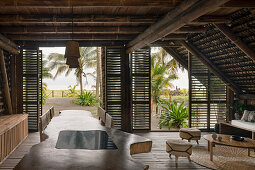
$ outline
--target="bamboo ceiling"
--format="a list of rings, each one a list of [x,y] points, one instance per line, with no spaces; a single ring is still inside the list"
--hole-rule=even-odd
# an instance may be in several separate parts
[[[255,17],[254,13],[255,5],[255,1],[247,0],[224,0],[225,3],[206,11],[209,3],[199,9],[199,4],[208,3],[204,0],[187,0],[184,5],[193,4],[192,8],[187,8],[186,12],[183,8],[178,9],[179,6],[183,5],[184,0],[107,0],[95,0],[91,1],[73,0],[60,0],[56,1],[44,0],[6,0],[0,2],[0,33],[20,45],[24,45],[37,44],[41,46],[64,46],[66,41],[73,39],[79,41],[81,45],[88,46],[96,46],[127,45],[129,51],[145,45],[160,46],[165,47],[170,52],[179,57],[182,63],[187,62],[187,48],[200,55],[206,59],[208,66],[212,69],[229,85],[236,91],[243,93],[250,93],[255,94],[255,70],[254,66],[255,56],[253,55],[255,48]],[[166,19],[164,16],[176,10],[181,13],[176,18],[178,27],[171,26],[166,28],[174,28],[166,34],[164,29],[170,22],[161,23],[161,28],[153,27],[157,24]],[[223,27],[230,30],[232,37],[226,37],[227,33],[219,29]],[[150,36],[145,37],[146,32],[151,32]],[[141,36],[144,36],[143,41],[138,41]],[[217,0],[210,2],[221,3]],[[72,29],[72,17],[74,25]],[[186,48],[182,41],[186,42]],[[204,7],[206,12],[202,12]],[[184,20],[185,17],[190,20]]]

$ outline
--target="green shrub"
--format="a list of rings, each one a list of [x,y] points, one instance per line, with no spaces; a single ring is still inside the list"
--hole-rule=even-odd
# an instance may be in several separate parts
[[[68,92],[67,96],[70,97],[76,97],[77,96],[76,87],[79,85],[74,85],[73,88],[70,84],[68,87]]]
[[[95,96],[92,92],[86,92],[80,95],[78,95],[78,97],[76,100],[72,101],[76,104],[84,106],[94,106],[98,104],[98,103]]]
[[[161,130],[162,126],[168,126],[168,130],[169,129],[173,126],[179,128],[183,127],[187,127],[188,113],[188,108],[184,106],[184,102],[183,102],[179,105],[176,103],[167,103],[167,105],[166,107],[162,105],[161,106],[163,109],[161,114],[160,117],[159,126]]]

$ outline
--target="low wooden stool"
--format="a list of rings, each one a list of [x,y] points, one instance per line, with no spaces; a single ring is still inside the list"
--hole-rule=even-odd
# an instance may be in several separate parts
[[[190,156],[192,153],[192,145],[190,143],[180,140],[170,139],[166,141],[166,152],[169,153],[169,157],[171,158],[171,155],[175,155],[176,167],[178,166],[178,157],[187,157],[190,162],[191,160],[190,161]]]
[[[201,131],[199,129],[193,128],[181,128],[179,132],[180,132],[179,134],[182,139],[187,139],[190,143],[190,140],[196,140],[197,144],[199,144],[198,140],[200,140],[201,136]]]

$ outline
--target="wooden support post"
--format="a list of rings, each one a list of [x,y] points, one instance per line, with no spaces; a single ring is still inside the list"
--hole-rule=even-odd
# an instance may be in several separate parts
[[[192,72],[191,73],[192,69],[191,66],[192,66],[191,62],[192,60],[190,52],[188,52],[188,70],[189,86],[189,115],[188,119],[189,117],[189,123],[188,121],[190,129],[192,124],[191,120],[192,121],[191,117],[192,111],[191,112],[192,102],[192,76],[191,78]]]
[[[16,60],[17,55],[13,55],[12,57],[11,55],[11,93],[12,91],[11,96],[12,106],[13,110],[13,114],[17,114],[17,83],[16,68],[17,65]]]
[[[17,100],[17,113],[19,114],[23,113],[23,53],[21,50],[20,56],[19,54],[16,58],[16,81],[17,83],[16,82]]]
[[[101,50],[101,66],[102,70],[101,83],[102,81],[101,86],[102,89],[101,90],[100,97],[102,101],[101,107],[106,110],[106,52],[105,47],[102,47]]]
[[[206,56],[199,51],[196,47],[191,44],[184,41],[180,41],[181,44],[190,52],[194,55],[205,65],[206,65],[209,70],[217,76],[225,83],[234,91],[237,93],[240,93],[241,91],[239,87],[216,67]]]
[[[129,66],[130,60],[129,54],[126,54],[126,48],[124,47],[122,48],[121,67],[121,83],[122,97],[121,104],[122,108],[121,119],[121,129],[126,132],[130,132],[132,131],[131,120],[131,80],[130,70]]]
[[[8,112],[9,114],[13,114],[13,111],[12,106],[10,93],[7,74],[5,63],[4,54],[2,48],[0,51],[0,64],[3,80],[4,91],[5,95],[6,103],[8,108]]]
[[[255,52],[251,49],[238,37],[233,33],[232,32],[229,27],[224,24],[213,24],[229,39],[240,49],[250,58],[254,61],[255,61]]]
[[[225,116],[227,116],[226,119],[227,121],[231,121],[233,118],[233,109],[232,109],[234,102],[234,93],[228,86],[227,89],[227,97],[226,95],[227,99],[226,97],[227,104],[226,102],[227,108],[227,113],[229,113]]]
[[[54,97],[54,90],[52,90],[52,97]]]

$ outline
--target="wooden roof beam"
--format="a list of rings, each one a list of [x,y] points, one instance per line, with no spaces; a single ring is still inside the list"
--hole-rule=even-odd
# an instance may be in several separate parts
[[[35,41],[52,40],[97,40],[131,40],[137,36],[137,34],[69,34],[63,34],[60,33],[56,34],[8,34],[8,37],[14,41],[27,41],[31,40]],[[187,34],[170,34],[161,39],[162,41],[175,40],[186,40],[187,38]]]
[[[20,35],[13,34],[12,36],[11,34],[7,36],[14,41],[40,41],[59,40],[76,40],[74,41],[83,40],[129,40],[133,39],[136,35],[137,34],[118,34],[120,35],[112,34],[44,34],[40,35],[36,34]]]
[[[0,48],[5,50],[11,53],[15,54],[19,54],[19,47],[13,42],[12,41],[1,34],[0,35]]]
[[[230,1],[222,5],[221,7],[228,8],[234,8],[232,7],[241,8],[254,8],[255,6],[255,1],[253,0],[230,0]]]
[[[156,0],[158,1],[152,0],[129,0],[123,1],[109,0],[105,1],[99,0],[88,1],[78,0],[59,0],[55,1],[43,0],[38,1],[38,0],[5,0],[1,2],[0,3],[1,6],[10,7],[29,7],[34,8],[32,7],[50,8],[59,7],[57,8],[85,7],[90,7],[88,8],[95,7],[126,7],[124,6],[131,7],[175,7],[177,3],[181,1],[179,0]]]
[[[127,42],[128,41],[120,40],[85,40],[79,40],[79,46],[82,47],[92,47],[99,46],[97,47],[104,46],[124,46]],[[48,47],[65,47],[66,45],[67,40],[51,40],[47,41],[17,41],[15,42],[21,46],[31,46]]]
[[[184,41],[180,41],[181,44],[191,53],[195,56],[205,65],[206,65],[209,70],[217,76],[224,82],[234,91],[237,93],[241,93],[240,87],[237,85],[223,73],[219,70],[217,66],[216,66],[202,53],[194,46],[191,44]]]
[[[82,15],[74,14],[73,17],[70,13],[70,15],[24,15],[26,14],[20,15],[15,15],[1,14],[0,17],[0,24],[39,24],[52,23],[67,24],[67,23],[71,24],[73,20],[74,25],[76,23],[110,23],[134,23],[147,24],[151,24],[155,22],[160,16],[140,16],[132,15],[126,16],[106,15]]]
[[[33,7],[50,8],[70,8],[74,5],[74,8],[85,7],[91,8],[92,7],[141,7],[166,7],[171,8],[176,6],[180,1],[181,0],[156,0],[158,1],[152,0],[134,0],[122,1],[110,0],[106,1],[98,0],[89,1],[75,0],[61,0],[55,1],[43,0],[37,1],[39,0],[5,0],[0,2],[1,7],[2,6],[9,7],[28,7],[35,8]],[[226,8],[230,8],[235,7],[240,8],[250,8],[255,7],[255,2],[252,0],[232,0],[227,3],[220,6]]]
[[[229,27],[224,24],[214,24],[226,37],[230,40],[241,50],[251,59],[254,61],[255,61],[255,52],[251,49],[237,36],[233,33],[232,32]]]
[[[127,45],[128,48],[127,51],[129,53],[145,46],[173,32],[194,20],[199,17],[215,9],[221,5],[222,5],[230,0],[202,0],[198,1],[194,0],[187,0],[182,2],[182,3],[167,14],[160,20],[145,30],[146,31],[138,36]]]
[[[1,28],[0,26],[0,33],[11,34],[54,34],[59,33],[64,34],[68,34],[73,33],[78,34],[95,34],[99,33],[108,34],[137,34],[143,32],[146,28],[147,27],[141,26],[134,27],[126,26],[104,26],[106,27],[100,26],[90,26],[92,27],[84,26],[74,26],[72,31],[72,26],[37,26],[2,26]]]
[[[161,47],[168,53],[178,62],[187,70],[188,70],[188,63],[185,62],[185,60],[183,60],[182,56],[181,56],[177,53],[170,47]]]
[[[205,15],[203,16],[202,16],[192,21],[191,24],[201,24],[216,23],[230,23],[232,20],[227,16],[221,16],[209,15]]]
[[[0,31],[1,33],[10,34],[39,34],[43,33],[52,34],[61,33],[65,34],[72,33],[72,27],[70,26],[2,26],[0,27]],[[136,34],[141,33],[148,27],[144,26],[104,26],[106,27],[100,26],[89,26],[91,27],[85,26],[76,26],[74,27],[73,28],[73,32],[77,34],[78,33],[90,33],[97,34],[95,33],[114,34]],[[199,33],[207,31],[207,28],[200,26],[185,26],[174,32],[177,33]]]
[[[147,16],[131,15],[126,16],[104,15],[88,15],[74,14],[73,19],[74,24],[79,23],[93,23],[100,24],[111,23],[126,24],[128,23],[147,24],[147,25],[155,23],[161,16]],[[72,15],[33,15],[21,14],[17,15],[13,14],[0,14],[0,25],[14,24],[25,25],[46,24],[44,23],[61,24],[71,24],[72,22]],[[218,23],[227,23],[231,22],[230,18],[227,16],[204,15],[193,21],[189,24],[197,24]]]

